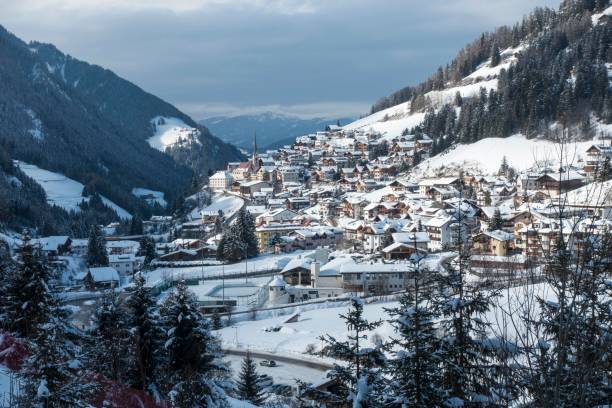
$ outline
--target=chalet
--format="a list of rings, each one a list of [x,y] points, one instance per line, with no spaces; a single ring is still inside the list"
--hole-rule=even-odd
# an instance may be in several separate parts
[[[378,295],[405,290],[411,283],[413,276],[414,269],[412,265],[407,263],[395,263],[391,264],[377,263],[367,264],[345,263],[340,266],[340,273],[342,277],[344,291]]]
[[[585,177],[573,170],[568,170],[563,172],[547,173],[542,175],[536,179],[537,188],[549,192],[549,196],[557,196],[564,192],[578,188],[584,184]]]
[[[608,146],[599,144],[590,146],[586,151],[586,157],[585,164],[583,170],[588,177],[592,177],[601,167],[606,159],[608,160],[612,160],[612,146]]]
[[[477,234],[473,237],[474,244],[473,249],[480,254],[488,254],[498,256],[506,256],[511,249],[513,249],[514,243],[514,234],[500,230],[496,230],[494,231],[488,231]]]
[[[141,244],[137,241],[127,240],[115,240],[111,241],[106,241],[106,248],[109,255],[121,255],[134,254],[138,253]]]
[[[120,254],[116,255],[108,255],[109,266],[113,268],[122,276],[130,276],[134,274],[139,268],[141,263],[137,257],[133,254]]]
[[[204,259],[210,259],[216,257],[216,247],[209,245],[204,245],[200,247],[193,249],[189,249],[181,248],[163,255],[159,257],[159,261],[164,262],[175,262],[198,261]]]
[[[95,290],[107,288],[118,287],[120,283],[120,277],[118,272],[113,267],[96,267],[87,269],[87,272],[81,272],[75,276],[75,280],[83,285],[90,290]]]
[[[70,253],[72,240],[67,236],[48,236],[33,241],[33,245],[39,245],[41,252],[44,256],[52,258]]]

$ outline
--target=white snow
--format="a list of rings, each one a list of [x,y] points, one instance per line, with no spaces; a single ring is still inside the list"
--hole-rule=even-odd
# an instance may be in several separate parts
[[[428,174],[441,168],[453,165],[471,169],[478,169],[487,174],[497,173],[503,156],[507,158],[509,165],[520,171],[528,169],[539,163],[555,163],[559,161],[559,146],[551,141],[540,139],[527,139],[524,135],[517,134],[506,138],[486,138],[471,144],[460,144],[451,150],[426,160],[417,166],[416,171]],[[575,164],[579,158],[584,157],[586,149],[592,145],[593,141],[571,143],[564,155],[564,162]]]
[[[281,315],[260,320],[236,322],[231,326],[217,331],[224,348],[246,349],[274,353],[281,355],[299,356],[304,359],[313,359],[304,353],[307,347],[313,344],[319,351],[323,345],[319,337],[323,334],[328,334],[342,341],[346,339],[348,333],[340,315],[347,313],[349,301],[338,304],[313,304],[314,310],[301,310],[298,322],[292,323],[284,323],[289,316]],[[492,325],[491,334],[496,335],[506,333],[511,341],[515,340],[517,333],[521,335],[524,329],[518,321],[514,327],[509,320],[508,310],[524,307],[525,298],[533,300],[536,295],[546,299],[554,299],[554,295],[547,284],[537,284],[516,287],[501,291],[501,296],[494,301],[494,308],[481,317]],[[386,319],[390,316],[383,309],[396,307],[400,304],[395,301],[373,303],[364,303],[364,317],[370,321],[383,319],[383,324],[376,329],[367,333],[368,339],[363,344],[364,348],[374,346],[375,336],[387,341],[394,333],[394,329]],[[280,331],[264,331],[269,327],[283,327]]]
[[[167,203],[164,197],[164,193],[162,192],[149,189],[138,187],[132,189],[132,193],[134,196],[143,198],[150,204],[158,203],[159,205],[163,207],[167,206]]]
[[[154,129],[154,135],[147,140],[150,146],[161,151],[165,151],[166,147],[173,145],[180,141],[198,141],[197,137],[201,131],[184,123],[181,119],[170,117],[157,116],[150,121]]]
[[[61,174],[42,169],[37,166],[18,161],[14,163],[29,177],[35,180],[44,190],[46,194],[48,203],[56,205],[68,211],[80,211],[79,204],[89,199],[82,196],[84,185]],[[115,211],[120,218],[125,219],[131,219],[131,215],[125,210],[102,195],[101,198],[104,204]]]
[[[591,16],[593,25],[597,25],[600,21],[601,17],[605,16],[603,15],[611,16],[612,14],[612,6],[610,6],[601,13],[598,13],[594,14]]]
[[[410,102],[406,102],[380,111],[351,123],[343,127],[344,129],[351,130],[359,129],[380,132],[385,139],[392,139],[401,135],[404,130],[412,128],[418,125],[423,121],[425,114],[420,112],[412,114],[410,112]]]
[[[324,371],[314,368],[306,367],[279,361],[276,361],[276,367],[269,367],[258,365],[262,359],[254,357],[252,358],[257,365],[257,371],[259,375],[264,374],[268,375],[273,379],[275,384],[295,385],[295,378],[309,383],[314,383],[320,380],[324,375]],[[232,370],[232,374],[235,379],[239,378],[243,357],[227,354],[223,360],[228,362]]]
[[[438,91],[431,91],[425,94],[425,98],[429,100],[432,107],[439,108],[446,104],[452,103],[458,91],[462,98],[466,98],[478,96],[481,88],[484,88],[487,92],[492,89],[497,89],[497,79],[492,79],[486,81],[478,82],[471,84],[458,86]]]
[[[38,118],[36,114],[33,110],[28,108],[25,111],[32,120],[32,128],[28,130],[32,137],[37,140],[40,141],[44,139],[44,133],[42,127],[42,121]]]
[[[191,219],[197,219],[201,218],[201,214],[212,216],[217,215],[219,210],[222,210],[225,217],[227,219],[231,218],[244,204],[244,200],[238,197],[231,195],[225,195],[220,194],[213,196],[211,204],[201,210],[197,208],[192,211],[190,215]]]

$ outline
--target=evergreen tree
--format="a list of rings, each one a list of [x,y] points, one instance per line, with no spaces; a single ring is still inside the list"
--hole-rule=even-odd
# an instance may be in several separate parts
[[[99,301],[92,318],[93,324],[89,331],[91,339],[88,355],[88,365],[92,371],[102,375],[107,379],[120,383],[124,382],[127,378],[130,334],[127,323],[127,317],[125,311],[122,307],[118,294],[113,290],[108,290]]]
[[[18,374],[22,384],[18,398],[20,407],[81,407],[90,406],[86,403],[93,395],[97,388],[95,384],[83,380],[83,375],[80,371],[80,364],[75,355],[79,348],[69,339],[65,312],[60,308],[58,302],[53,296],[48,296],[43,307],[48,308],[49,321],[36,324],[34,334],[28,339],[28,350],[29,354]]]
[[[52,290],[52,284],[46,259],[40,256],[31,244],[29,237],[25,233],[20,250],[20,257],[16,273],[9,284],[4,309],[11,325],[10,329],[26,339],[28,355],[18,374],[22,386],[18,397],[20,402],[19,406],[34,407],[86,406],[85,401],[91,396],[94,389],[93,385],[83,381],[79,374],[80,365],[76,356],[80,348],[72,342],[68,326],[66,309],[62,308],[57,297]]]
[[[354,297],[351,301],[351,305],[347,314],[340,316],[344,321],[349,333],[346,341],[340,341],[330,335],[321,336],[321,340],[326,344],[326,353],[335,358],[346,361],[345,365],[336,364],[327,376],[338,385],[338,393],[323,396],[332,404],[342,405],[348,402],[354,407],[372,407],[381,406],[384,400],[382,370],[385,360],[382,347],[377,345],[373,348],[367,347],[363,344],[367,337],[367,332],[372,331],[381,325],[382,321],[368,322],[363,316],[363,304],[361,299]]]
[[[155,243],[151,237],[146,236],[141,239],[140,243],[141,251],[145,258],[144,261],[145,266],[150,264],[157,256],[156,251]]]
[[[108,266],[108,255],[106,249],[106,245],[105,240],[100,228],[97,224],[91,226],[88,242],[88,252],[87,257],[88,265],[92,267],[104,266]]]
[[[508,173],[509,167],[506,156],[505,155],[502,157],[502,161],[500,167],[498,171],[498,175],[502,175],[506,176]]]
[[[390,347],[395,353],[388,363],[389,393],[390,402],[386,405],[397,407],[416,406],[414,407],[441,406],[445,398],[442,375],[440,368],[443,356],[438,352],[441,349],[434,322],[437,316],[432,309],[429,291],[425,290],[422,285],[426,285],[434,273],[430,271],[421,274],[419,265],[417,261],[413,287],[401,298],[399,307],[387,310],[392,318],[391,322],[399,337],[392,339]]]
[[[165,359],[162,369],[163,375],[160,379],[162,391],[175,408],[191,408],[221,406],[225,405],[225,394],[221,386],[225,380],[227,368],[220,362],[221,355],[218,340],[210,333],[209,322],[203,317],[193,293],[189,292],[184,282],[179,282],[174,291],[164,303],[160,310],[163,326],[166,332],[165,353]]]
[[[262,404],[265,398],[264,394],[259,382],[259,376],[257,372],[255,360],[254,362],[249,351],[248,350],[242,362],[241,370],[237,384],[237,395],[242,400],[246,400],[256,405]]]
[[[491,220],[490,227],[489,229],[492,231],[498,230],[502,230],[504,225],[504,222],[500,212],[499,208],[495,208],[493,216]]]
[[[141,218],[137,215],[136,215],[132,217],[130,225],[130,235],[142,235],[143,233],[143,222]]]
[[[215,220],[214,232],[216,236],[216,234],[220,234],[223,232],[225,219],[223,211],[219,208],[218,214]]]
[[[26,231],[21,238],[22,242],[18,250],[19,257],[16,266],[8,271],[8,279],[2,301],[2,314],[4,318],[4,324],[8,330],[22,337],[31,337],[40,326],[49,321],[51,311],[48,306],[50,294],[47,284],[50,279],[50,271],[46,261],[40,252],[40,248],[35,246]]]
[[[160,339],[162,335],[156,303],[149,288],[145,284],[145,278],[140,274],[136,274],[134,281],[134,290],[126,300],[127,318],[128,326],[131,332],[132,340],[131,344],[132,350],[130,354],[133,360],[130,365],[131,369],[129,383],[137,389],[155,391],[155,376],[157,369],[160,365],[161,348]]]
[[[500,63],[501,59],[499,47],[498,48],[497,44],[493,44],[492,48],[491,49],[490,64],[491,68],[496,66]]]
[[[240,228],[237,224],[233,224],[230,228],[224,235],[223,250],[223,259],[229,262],[237,262],[245,258],[246,252],[247,250],[246,245],[241,238],[241,232]]]
[[[384,237],[381,243],[381,249],[383,249],[390,245],[394,243],[394,240],[392,234],[392,229],[387,229],[389,230],[385,231]]]
[[[530,366],[526,382],[536,405],[544,407],[577,406],[600,406],[607,403],[612,390],[612,365],[608,357],[612,346],[609,329],[612,324],[612,313],[609,306],[609,300],[612,293],[609,280],[612,263],[609,256],[612,250],[612,236],[608,231],[599,236],[591,236],[579,258],[569,250],[563,237],[559,234],[547,263],[547,281],[554,295],[554,301],[546,298],[538,298],[540,314],[535,322],[534,332],[539,334],[537,341],[528,351]]]
[[[612,179],[612,166],[610,161],[610,157],[606,157],[603,161],[599,168],[598,168],[595,176],[595,180],[600,182],[604,182],[608,180]]]
[[[492,357],[486,345],[488,324],[480,318],[491,308],[492,300],[496,295],[495,291],[489,289],[485,291],[482,286],[466,281],[469,270],[469,248],[463,236],[463,230],[460,226],[464,217],[460,210],[456,216],[458,221],[453,229],[453,241],[458,255],[455,261],[448,265],[447,274],[437,274],[436,289],[432,301],[433,312],[439,316],[439,330],[442,334],[438,352],[442,361],[440,367],[443,379],[440,389],[448,394],[444,404],[451,406],[462,406],[474,404],[478,401],[495,401],[498,394],[503,392],[491,374],[495,368],[491,361]]]

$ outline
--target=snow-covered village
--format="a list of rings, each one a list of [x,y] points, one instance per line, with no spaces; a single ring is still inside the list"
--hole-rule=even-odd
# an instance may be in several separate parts
[[[367,113],[325,121],[275,113],[215,116],[200,122],[111,72],[78,60],[48,44],[22,41],[0,25],[0,125],[0,216],[0,407],[133,407],[156,408],[225,407],[609,407],[612,402],[612,62],[610,50],[612,11],[608,1],[567,0],[530,4],[496,24],[478,25],[478,39],[441,59],[449,62],[420,84],[407,87],[377,101]],[[269,2],[265,12],[291,19],[321,12],[307,1],[294,5]],[[173,11],[173,18],[198,11],[190,7]]]

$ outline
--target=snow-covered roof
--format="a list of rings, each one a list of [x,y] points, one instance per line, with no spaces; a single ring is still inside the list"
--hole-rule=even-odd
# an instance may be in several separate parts
[[[94,282],[99,282],[120,281],[119,274],[114,268],[110,267],[91,267],[88,271],[92,278]],[[76,278],[77,280],[81,280],[85,278],[86,274],[84,272],[77,275]]]

